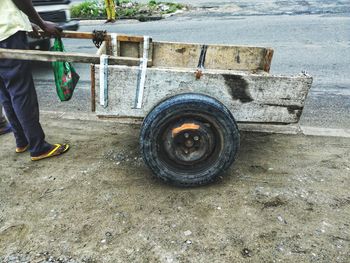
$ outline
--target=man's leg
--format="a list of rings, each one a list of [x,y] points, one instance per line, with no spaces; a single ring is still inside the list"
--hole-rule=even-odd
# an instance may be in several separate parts
[[[7,118],[11,124],[13,133],[15,137],[17,147],[23,147],[27,145],[28,145],[28,143],[21,125],[13,109],[11,100],[10,95],[7,90],[4,84],[2,79],[0,77],[0,101],[2,104],[6,113]]]
[[[111,19],[114,21],[116,18],[116,13],[115,4],[114,0],[109,0],[110,9],[111,15]]]
[[[4,116],[3,117],[2,106],[0,103],[0,135],[1,135],[11,132],[11,127],[8,123]]]
[[[0,67],[0,76],[3,82],[3,87],[1,87],[0,97],[11,125],[15,131],[17,146],[25,146],[23,145],[25,138],[29,143],[29,151],[31,152],[31,156],[38,156],[52,149],[53,146],[45,142],[45,136],[39,121],[39,110],[37,97],[31,73],[30,65],[28,61],[23,61],[7,59],[5,60],[1,60]],[[27,49],[27,42],[25,32],[19,32],[5,40],[0,42],[0,47],[16,49]],[[23,139],[23,134],[25,135]]]
[[[105,4],[107,16],[107,20],[106,23],[111,22],[115,22],[116,16],[116,14],[114,0],[105,0]]]
[[[109,21],[111,18],[110,10],[109,5],[109,1],[107,0],[105,0],[105,5],[107,17],[107,21]]]

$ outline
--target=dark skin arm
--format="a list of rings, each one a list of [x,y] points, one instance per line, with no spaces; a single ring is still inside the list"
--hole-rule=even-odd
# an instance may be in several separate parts
[[[54,36],[60,36],[61,32],[55,23],[50,22],[48,21],[44,21],[39,15],[34,8],[31,0],[12,0],[15,5],[25,14],[29,17],[30,20],[41,28],[46,34]]]

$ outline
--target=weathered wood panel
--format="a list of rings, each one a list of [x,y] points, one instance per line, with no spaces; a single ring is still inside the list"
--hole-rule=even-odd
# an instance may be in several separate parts
[[[201,54],[203,59],[203,65],[205,69],[230,70],[241,70],[253,72],[258,70],[269,71],[273,54],[273,50],[269,48],[241,46],[223,45],[208,45],[166,42],[154,42],[150,39],[149,61],[148,65],[156,67],[171,68],[188,68],[192,69],[198,67]],[[63,61],[98,64],[99,59],[98,56],[101,52],[112,56],[109,64],[116,65],[139,65],[137,58],[143,57],[143,46],[144,36],[117,35],[117,39],[118,47],[112,47],[111,38],[111,34],[105,35],[105,47],[99,50],[98,55],[93,55],[81,53],[69,53],[61,54],[53,52],[11,50],[11,51],[0,49],[0,58],[5,58],[24,59],[40,61]],[[64,31],[61,36],[65,38],[88,39],[93,39],[94,33]],[[112,55],[112,50],[116,52]]]
[[[206,53],[204,67],[207,69],[238,70],[253,71],[261,70],[269,72],[273,54],[273,50],[270,48],[243,46],[221,45],[209,45],[167,42],[152,42],[151,38],[150,53],[150,60],[154,59],[153,65],[156,67],[175,68],[197,68],[203,47],[206,47]],[[118,47],[111,47],[111,34],[106,34],[105,38],[106,44],[106,54],[118,57],[125,57],[138,58],[142,57],[142,48],[144,36],[137,36],[118,34],[117,39]],[[88,32],[83,32],[65,31],[61,33],[63,38],[88,39],[93,39],[95,34]],[[87,61],[84,57],[92,57],[88,54],[76,54],[80,57],[69,55],[72,56],[72,62],[92,63],[97,59],[94,57]],[[38,53],[39,58],[31,57],[28,59],[46,61],[52,61],[53,58],[48,59],[43,57],[43,54]],[[117,59],[110,64],[127,64],[123,60],[119,63]],[[113,50],[117,50],[115,54],[110,53]],[[45,34],[41,31],[44,36]]]
[[[143,117],[156,105],[161,101],[165,99],[180,93],[193,92],[205,94],[216,98],[224,104],[230,109],[237,121],[243,122],[274,123],[294,123],[298,121],[304,105],[305,98],[312,82],[312,78],[304,75],[291,77],[279,76],[272,76],[266,73],[252,74],[236,71],[205,71],[203,76],[198,80],[195,79],[195,71],[175,69],[162,69],[148,68],[147,72],[144,95],[143,105],[142,109],[133,109],[139,69],[134,67],[114,66],[109,66],[108,98],[108,107],[104,108],[96,104],[96,111],[97,115],[125,117]],[[99,76],[95,73],[96,81],[96,89],[99,89]]]
[[[273,53],[273,49],[268,48],[223,45],[222,45],[207,45],[204,68],[209,69],[236,70],[245,70],[250,71],[263,70],[267,72],[269,71]],[[172,67],[185,68],[195,68],[198,66],[199,60],[203,45],[197,44],[176,43],[166,42],[153,42],[153,65],[156,67],[163,67],[168,68]]]

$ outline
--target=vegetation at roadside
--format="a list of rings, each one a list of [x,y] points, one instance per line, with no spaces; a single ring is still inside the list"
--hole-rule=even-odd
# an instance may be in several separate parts
[[[118,18],[138,18],[142,20],[142,18],[154,16],[161,16],[167,14],[171,14],[179,11],[180,10],[188,10],[188,7],[184,5],[176,3],[162,2],[151,0],[147,3],[140,3],[130,0],[120,0],[116,2],[116,12]],[[72,18],[89,19],[97,19],[99,18],[104,19],[106,15],[104,0],[86,0],[83,2],[78,4],[71,7],[71,14]]]

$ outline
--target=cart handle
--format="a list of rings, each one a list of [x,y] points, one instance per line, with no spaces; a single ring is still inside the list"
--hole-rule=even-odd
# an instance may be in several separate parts
[[[94,33],[90,32],[85,32],[67,31],[62,31],[61,35],[59,36],[62,38],[83,39],[94,39],[95,35]],[[144,37],[142,36],[135,36],[119,34],[118,32],[117,40],[121,42],[133,42],[140,43],[144,41]],[[44,37],[49,37],[54,38],[43,31],[39,30],[40,35]],[[106,33],[104,41],[110,41],[111,39],[111,35],[110,33]]]
[[[24,60],[41,61],[48,62],[59,61],[63,61],[81,63],[100,64],[100,57],[99,55],[84,53],[61,52],[47,51],[30,50],[10,49],[6,49],[0,48],[0,59],[13,59]],[[140,63],[140,59],[141,58],[108,56],[109,65],[117,65],[138,66]],[[148,64],[151,65],[153,61],[148,61]]]

